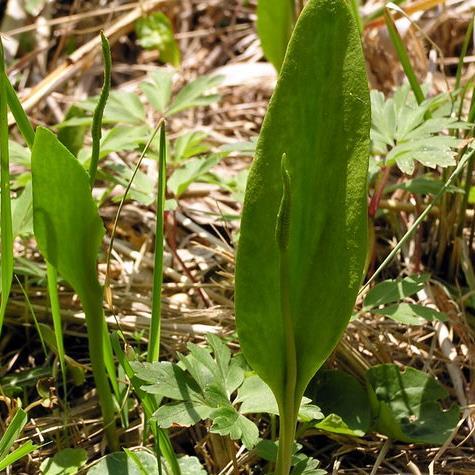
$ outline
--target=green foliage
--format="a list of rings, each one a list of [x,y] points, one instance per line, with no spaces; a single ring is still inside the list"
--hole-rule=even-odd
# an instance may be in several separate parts
[[[85,310],[88,331],[90,356],[105,422],[110,444],[115,445],[116,435],[113,425],[114,410],[111,393],[104,366],[104,361],[108,362],[108,356],[104,349],[104,322],[102,306],[102,289],[97,279],[96,270],[97,253],[104,233],[102,222],[90,192],[88,175],[76,159],[59,141],[53,133],[43,128],[37,128],[32,152],[33,206],[35,236],[40,250],[48,262],[70,283],[77,293]]]
[[[14,267],[12,217],[10,187],[10,165],[8,139],[7,100],[7,83],[9,83],[5,71],[4,53],[2,41],[0,37],[0,187],[1,191],[0,196],[0,242],[1,247],[0,266],[1,278],[0,283],[1,287],[0,314],[0,334],[2,328],[13,278],[13,268]]]
[[[390,166],[396,163],[402,172],[411,175],[414,171],[416,161],[429,168],[455,166],[454,150],[461,143],[456,137],[443,135],[445,131],[453,129],[465,129],[470,126],[450,116],[450,110],[445,108],[450,98],[448,95],[439,95],[417,104],[407,85],[399,88],[391,98],[385,99],[383,93],[374,90],[371,92],[372,120],[371,136],[374,153],[384,156],[384,166]],[[430,112],[434,115],[427,118]]]
[[[294,24],[295,16],[295,4],[294,0],[258,0],[257,13],[257,28],[264,53],[267,58],[275,67],[279,71],[282,65]]]
[[[368,88],[358,28],[346,2],[333,0],[310,0],[301,14],[288,48],[286,59],[263,125],[247,187],[236,266],[236,317],[241,346],[248,362],[273,390],[280,409],[282,453],[287,453],[292,442],[296,415],[305,387],[334,348],[349,319],[361,280],[365,256],[366,226],[366,191],[370,121]],[[275,240],[276,220],[282,196],[281,160],[286,153],[291,200],[288,248],[282,253]],[[288,473],[288,468],[281,466],[282,473]]]
[[[360,437],[365,435],[369,430],[371,422],[371,412],[367,392],[355,378],[348,374],[340,371],[333,370],[319,371],[316,376],[312,381],[307,389],[306,393],[321,409],[325,415],[324,419],[314,426],[325,431],[340,434],[356,436]]]
[[[426,274],[416,276],[410,276],[393,280],[387,280],[379,283],[370,290],[365,298],[362,311],[368,311],[374,314],[384,315],[400,323],[411,325],[423,325],[428,321],[437,320],[444,321],[448,319],[446,314],[421,305],[410,303],[400,302],[400,301],[413,295],[423,289],[430,276]]]
[[[45,459],[40,466],[41,475],[73,475],[79,472],[80,469],[86,464],[88,455],[86,450],[79,448],[67,448],[60,451],[53,456]]]
[[[148,451],[142,449],[133,451],[124,449],[124,452],[117,452],[107,455],[96,464],[88,471],[88,475],[158,475],[162,473],[167,474],[171,473],[170,469],[166,463],[162,461],[162,471],[159,471],[158,462],[156,457]],[[182,475],[207,475],[205,471],[196,457],[182,456],[178,461]]]
[[[188,343],[189,355],[179,355],[180,363],[176,364],[168,362],[152,363],[131,363],[138,378],[150,384],[142,386],[142,390],[148,393],[171,399],[173,402],[161,405],[154,415],[159,427],[166,428],[176,425],[187,427],[206,419],[212,419],[211,432],[229,436],[233,439],[242,439],[247,448],[251,448],[257,443],[258,430],[254,423],[242,414],[234,405],[230,398],[244,380],[244,371],[238,358],[232,358],[230,350],[220,339],[213,335],[208,335],[208,341],[212,349],[213,357],[209,349]]]
[[[135,29],[138,38],[137,43],[144,48],[150,50],[154,49],[158,51],[161,61],[165,63],[169,63],[176,67],[180,66],[181,58],[181,54],[177,42],[175,41],[172,23],[168,17],[163,12],[156,12],[141,18],[136,22]]]
[[[21,445],[11,452],[11,449],[15,443],[27,422],[27,415],[25,411],[21,409],[18,409],[5,431],[0,440],[0,470],[3,470],[30,453],[36,450],[38,446],[33,444],[31,440]]]
[[[430,376],[413,368],[406,368],[402,373],[396,365],[386,364],[376,366],[369,369],[366,375],[369,394],[373,412],[377,417],[375,424],[375,429],[393,439],[411,443],[442,445],[448,438],[456,427],[459,420],[459,407],[454,405],[448,410],[442,410],[439,401],[447,398],[448,393],[437,381]]]
[[[310,457],[299,451],[303,448],[301,444],[294,444],[293,449],[293,453],[291,461],[292,470],[291,471],[291,475],[323,475],[327,474],[327,470],[319,469],[320,461]],[[261,440],[255,448],[254,451],[259,457],[266,461],[275,463],[277,461],[278,449],[278,443],[267,440]]]

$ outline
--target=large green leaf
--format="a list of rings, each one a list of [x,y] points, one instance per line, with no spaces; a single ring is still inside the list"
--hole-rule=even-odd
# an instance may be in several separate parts
[[[104,360],[108,365],[112,360],[110,348],[103,344],[109,342],[104,336],[105,323],[102,305],[102,288],[97,279],[96,260],[104,232],[103,225],[89,188],[89,176],[79,162],[51,131],[40,127],[36,131],[31,158],[33,193],[33,216],[34,232],[40,251],[46,259],[71,285],[79,296],[85,312],[88,334],[90,356],[109,443],[115,445],[117,438],[113,422],[114,409],[111,393],[104,366]],[[113,367],[109,372],[113,374]]]
[[[413,368],[406,368],[402,373],[396,365],[384,364],[370,368],[367,372],[366,377],[368,384],[368,390],[373,412],[376,417],[375,429],[393,439],[405,442],[441,445],[449,438],[458,423],[460,408],[454,404],[449,410],[443,410],[438,402],[448,397],[448,391],[429,375]]]
[[[61,275],[69,282],[82,299],[89,300],[91,296],[103,293],[96,278],[96,261],[104,230],[102,222],[90,192],[87,173],[73,155],[63,146],[52,132],[44,128],[38,128],[32,152],[32,166],[34,221],[34,229],[39,248],[48,261],[57,268]]]
[[[301,15],[291,40],[284,65],[264,122],[246,192],[236,270],[236,317],[241,346],[249,363],[271,388],[280,406],[284,399],[287,366],[286,355],[290,346],[295,345],[297,372],[294,400],[297,407],[309,381],[334,348],[348,322],[361,280],[366,250],[366,183],[367,177],[370,121],[369,95],[361,45],[357,26],[350,10],[344,0],[310,0]],[[278,211],[283,191],[281,175],[281,158],[287,154],[291,200],[288,246],[288,272],[286,276],[292,326],[295,337],[293,342],[286,338],[283,313],[281,309],[280,256],[275,236]]]
[[[267,59],[274,65],[277,70],[280,70],[285,54],[292,30],[294,21],[295,9],[294,0],[258,0],[257,15],[257,28],[264,53]]]

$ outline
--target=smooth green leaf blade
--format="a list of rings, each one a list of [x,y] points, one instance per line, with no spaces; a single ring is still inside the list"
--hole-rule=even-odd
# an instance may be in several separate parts
[[[46,459],[40,465],[41,474],[46,475],[75,475],[87,461],[88,455],[86,450],[79,448],[67,448],[60,451],[53,456]]]
[[[425,284],[431,277],[427,274],[422,274],[418,276],[409,276],[393,280],[387,280],[379,283],[372,289],[368,293],[364,301],[364,308],[368,309],[382,305],[392,303],[412,295],[423,289]]]
[[[200,421],[209,417],[213,409],[208,406],[190,401],[181,401],[168,404],[162,406],[154,413],[153,418],[157,420],[159,428],[169,428],[173,426],[188,427],[194,425]]]
[[[213,420],[213,424],[210,429],[210,432],[219,434],[223,436],[228,436],[234,440],[242,440],[246,448],[251,449],[258,443],[259,432],[257,426],[249,419],[236,411],[231,405],[226,407],[220,407],[212,412],[209,417]]]
[[[0,440],[0,460],[6,457],[6,456],[15,442],[17,440],[27,421],[27,415],[25,411],[21,409],[18,409],[3,435]]]
[[[1,191],[0,198],[0,237],[1,245],[0,250],[1,254],[0,265],[1,278],[0,315],[0,333],[3,324],[12,283],[14,267],[13,242],[12,217],[10,187],[10,170],[8,133],[7,102],[7,89],[9,82],[5,72],[4,53],[2,42],[0,37],[0,187]]]
[[[209,105],[215,102],[219,99],[219,95],[209,93],[210,90],[220,85],[223,79],[223,76],[201,76],[184,86],[176,96],[167,113],[167,117],[187,109],[199,106],[204,106]]]
[[[173,84],[173,72],[164,68],[161,68],[151,74],[146,81],[141,82],[139,86],[152,106],[159,112],[163,114],[165,113],[171,99]]]
[[[29,441],[23,444],[14,450],[6,456],[0,461],[0,470],[3,470],[16,462],[30,453],[38,449],[40,447],[34,444],[30,439]]]
[[[49,264],[55,267],[65,280],[69,282],[78,295],[85,310],[87,325],[90,357],[105,423],[109,442],[113,447],[117,442],[117,434],[113,425],[114,407],[104,364],[108,366],[113,386],[118,391],[118,387],[115,377],[112,355],[105,333],[106,327],[102,308],[103,292],[97,278],[96,267],[96,259],[104,231],[103,224],[90,191],[88,174],[77,160],[52,132],[44,128],[39,127],[36,132],[32,153],[32,164],[34,231],[39,248]]]
[[[173,27],[169,18],[162,12],[155,12],[138,20],[135,27],[138,39],[137,43],[146,49],[154,49],[158,50],[160,56],[160,60],[165,63],[169,63],[176,67],[180,66],[181,58],[181,53],[177,43],[174,37]]]
[[[294,0],[258,0],[257,13],[257,28],[263,50],[266,57],[275,67],[279,71],[283,63],[289,40],[291,35],[295,17],[295,7]]]
[[[366,189],[370,122],[369,95],[364,63],[358,29],[350,10],[342,0],[310,0],[302,13],[289,46],[284,66],[264,122],[247,188],[236,267],[236,314],[241,346],[249,363],[272,389],[278,401],[283,399],[286,363],[284,359],[286,345],[280,304],[279,253],[275,239],[276,220],[282,194],[281,175],[281,158],[286,152],[292,187],[292,216],[289,239],[289,291],[297,354],[298,374],[295,398],[301,397],[308,382],[332,351],[348,321],[361,280],[366,248]]]
[[[133,458],[129,457],[126,452],[116,452],[106,456],[102,459],[88,471],[88,475],[143,475],[143,468],[137,465],[135,457]],[[134,451],[134,455],[139,458],[141,465],[145,468],[147,475],[158,475],[159,473],[157,458],[146,450],[138,450]]]
[[[369,430],[371,419],[371,415],[370,404],[366,390],[362,386],[355,378],[348,374],[341,371],[331,370],[327,370],[318,373],[307,389],[306,394],[309,397],[319,406],[326,417],[315,426],[318,428],[330,432],[358,436],[362,436]]]
[[[48,261],[57,268],[61,275],[69,282],[82,298],[90,292],[97,292],[99,286],[97,278],[93,278],[96,274],[96,259],[104,231],[103,225],[90,192],[87,173],[75,158],[58,140],[53,133],[44,128],[38,128],[32,152],[34,218],[34,229],[39,248]]]
[[[422,325],[432,320],[446,321],[448,318],[447,314],[443,313],[431,308],[416,304],[400,303],[385,307],[382,309],[374,311],[374,312],[388,317],[400,323],[408,325]]]
[[[239,411],[241,414],[266,413],[278,415],[279,413],[277,403],[271,390],[259,376],[255,375],[251,375],[245,379],[241,387],[239,388],[237,397],[233,404],[240,403]],[[324,418],[318,407],[311,404],[311,400],[305,397],[302,400],[299,411],[299,418],[303,420],[318,420]]]
[[[449,410],[442,410],[438,401],[447,398],[448,392],[435,379],[421,371],[411,368],[406,368],[402,373],[396,365],[384,364],[370,368],[367,372],[366,377],[368,384],[368,389],[373,412],[377,417],[375,429],[393,439],[411,443],[423,443],[441,445],[446,441],[456,427],[459,420],[459,407],[454,404]]]

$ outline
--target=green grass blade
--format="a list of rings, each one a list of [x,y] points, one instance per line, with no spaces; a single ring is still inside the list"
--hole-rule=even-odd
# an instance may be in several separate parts
[[[163,281],[163,264],[164,242],[164,214],[166,194],[166,177],[167,149],[165,123],[163,123],[160,132],[160,139],[158,184],[155,241],[155,249],[152,302],[152,308],[147,357],[147,361],[151,362],[158,361],[159,357],[160,341],[161,311],[161,292]]]
[[[467,29],[466,36],[465,34],[464,40],[460,54],[457,68],[455,84],[454,87],[455,91],[457,91],[461,84],[461,80],[463,69],[464,64],[464,60],[467,54],[469,45],[472,38],[473,31],[474,25],[474,18],[472,18]]]
[[[100,152],[100,144],[102,133],[102,118],[109,94],[111,85],[111,75],[112,63],[110,47],[109,43],[102,31],[101,33],[101,40],[104,65],[104,81],[98,103],[93,116],[92,129],[92,149],[91,160],[89,169],[90,183],[91,188],[93,187],[95,182],[99,158]]]
[[[6,84],[6,89],[8,104],[13,115],[15,119],[17,125],[29,148],[31,149],[33,145],[35,133],[30,121],[29,120],[13,87],[7,79]]]
[[[57,280],[58,280],[56,268],[49,263],[47,263],[47,281],[48,293],[50,302],[53,325],[56,343],[61,370],[65,402],[67,402],[67,386],[66,371],[65,354],[63,336],[61,312],[58,293]]]
[[[30,453],[31,453],[39,448],[39,446],[35,444],[30,440],[19,447],[10,453],[4,458],[0,462],[0,471],[2,471]]]
[[[26,290],[22,284],[19,278],[15,275],[15,279],[21,290],[25,299],[28,309],[32,316],[34,323],[36,329],[41,343],[42,349],[46,359],[48,356],[48,354],[44,337],[34,309],[29,298],[28,294]]]
[[[395,22],[387,6],[384,10],[384,16],[391,41],[396,50],[398,56],[404,71],[408,79],[410,85],[414,93],[417,102],[420,104],[424,101],[425,97],[413,68],[406,48],[399,33]]]
[[[26,412],[22,409],[18,409],[13,418],[9,424],[5,432],[0,440],[0,460],[3,460],[8,453],[15,442],[18,438],[20,434],[27,422],[27,416]]]
[[[0,335],[3,324],[7,306],[12,283],[14,267],[13,244],[13,237],[10,186],[9,156],[8,139],[7,85],[8,81],[6,76],[3,45],[0,38],[0,169],[0,181],[1,193],[0,197],[1,255],[1,283],[2,287],[1,292],[0,315]]]

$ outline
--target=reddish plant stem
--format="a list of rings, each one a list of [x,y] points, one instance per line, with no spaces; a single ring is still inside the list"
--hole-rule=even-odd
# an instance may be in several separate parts
[[[379,207],[379,204],[382,198],[386,184],[389,178],[391,167],[383,167],[382,172],[378,181],[376,185],[375,190],[370,202],[368,212],[369,216],[372,220],[375,216]]]

